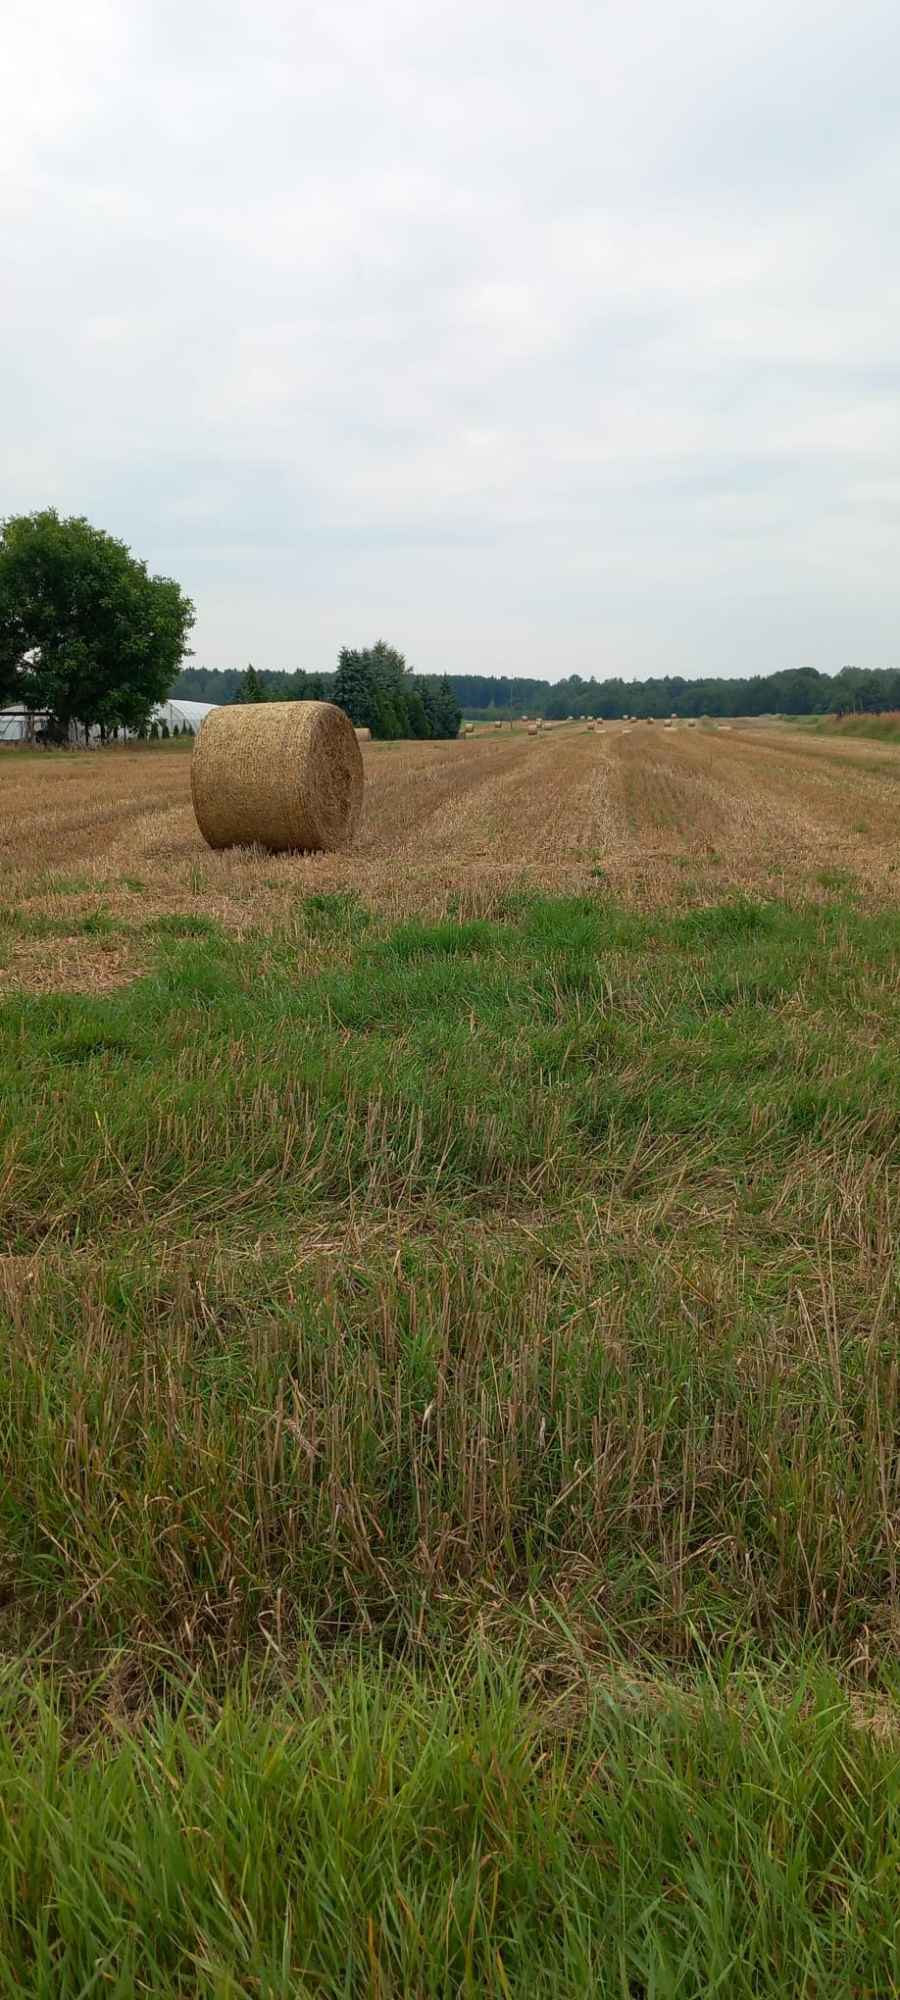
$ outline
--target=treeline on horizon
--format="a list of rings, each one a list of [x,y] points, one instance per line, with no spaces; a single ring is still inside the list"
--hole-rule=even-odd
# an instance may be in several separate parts
[[[172,698],[196,699],[224,705],[236,702],[248,704],[274,700],[331,700],[344,709],[356,727],[370,728],[373,738],[385,740],[451,738],[458,736],[463,713],[448,677],[416,675],[408,668],[404,656],[381,640],[367,649],[342,649],[334,673],[259,671],[251,664],[244,670],[183,668],[171,691]]]
[[[680,717],[876,713],[900,708],[900,669],[871,669],[846,666],[832,676],[809,666],[739,679],[668,677],[652,680],[584,679],[576,674],[554,684],[539,680],[470,674],[429,677],[411,674],[399,654],[381,643],[364,653],[344,652],[335,674],[274,670],[257,674],[269,698],[339,700],[356,722],[372,728],[373,735],[457,735],[461,716],[476,720],[514,719],[523,714],[559,719],[570,715],[613,719],[623,715],[660,718],[674,714]],[[247,670],[184,667],[172,691],[174,696],[221,703],[234,701]],[[348,694],[347,661],[358,681],[350,692],[356,714],[340,696]],[[423,728],[416,695],[426,713],[440,726]],[[377,664],[381,658],[386,676],[379,686]],[[369,663],[360,686],[358,662]],[[411,697],[413,714],[403,707]]]

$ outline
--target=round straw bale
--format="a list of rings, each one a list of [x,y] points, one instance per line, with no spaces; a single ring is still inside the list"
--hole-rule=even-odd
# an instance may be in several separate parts
[[[538,723],[535,722],[528,725],[528,735],[537,737],[540,732]]]
[[[301,701],[225,706],[213,709],[204,721],[192,751],[191,779],[194,810],[203,836],[212,848],[257,844],[272,852],[330,850],[347,845],[356,830],[362,805],[364,764],[353,726],[344,711],[328,702]]]
[[[358,726],[354,730],[354,734],[359,741],[368,741],[372,740],[372,733],[370,727]]]

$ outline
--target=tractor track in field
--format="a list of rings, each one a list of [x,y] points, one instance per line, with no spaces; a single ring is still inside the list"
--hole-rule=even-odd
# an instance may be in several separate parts
[[[613,894],[640,908],[721,900],[732,894],[824,897],[840,884],[875,906],[896,901],[900,866],[897,820],[900,750],[879,743],[824,741],[785,728],[743,726],[724,731],[607,726],[595,734],[565,726],[534,739],[524,731],[482,734],[456,742],[365,745],[366,799],[357,843],[344,855],[268,856],[247,849],[217,854],[206,848],[193,820],[187,750],[146,747],[73,756],[3,754],[0,763],[0,855],[6,928],[0,928],[0,983],[15,986],[110,984],[133,975],[146,955],[132,941],[160,914],[208,916],[232,929],[281,924],[308,893],[351,890],[388,914],[456,908],[489,914],[511,887]],[[65,949],[65,928],[100,916],[114,927],[104,939],[80,934],[77,952]]]

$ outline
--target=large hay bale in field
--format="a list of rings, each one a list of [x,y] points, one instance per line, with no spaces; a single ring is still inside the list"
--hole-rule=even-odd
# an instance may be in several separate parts
[[[531,737],[537,737],[540,732],[538,723],[530,723],[528,727],[528,735]]]
[[[358,741],[368,741],[372,740],[372,733],[370,728],[363,726],[355,726],[354,733]]]
[[[203,722],[192,752],[191,783],[195,814],[203,836],[212,848],[257,844],[271,852],[333,850],[347,845],[355,833],[363,801],[363,763],[354,728],[344,711],[329,702],[301,701],[224,706],[213,709]]]

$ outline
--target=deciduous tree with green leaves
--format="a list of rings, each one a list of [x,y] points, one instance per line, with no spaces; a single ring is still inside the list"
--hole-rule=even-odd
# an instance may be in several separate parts
[[[194,622],[194,607],[175,580],[150,574],[145,563],[133,556],[125,544],[80,517],[61,518],[53,508],[7,518],[0,529],[0,700],[21,702],[32,712],[47,711],[59,732],[74,724],[108,730],[145,727],[152,707],[166,698],[188,648],[188,635]]]

